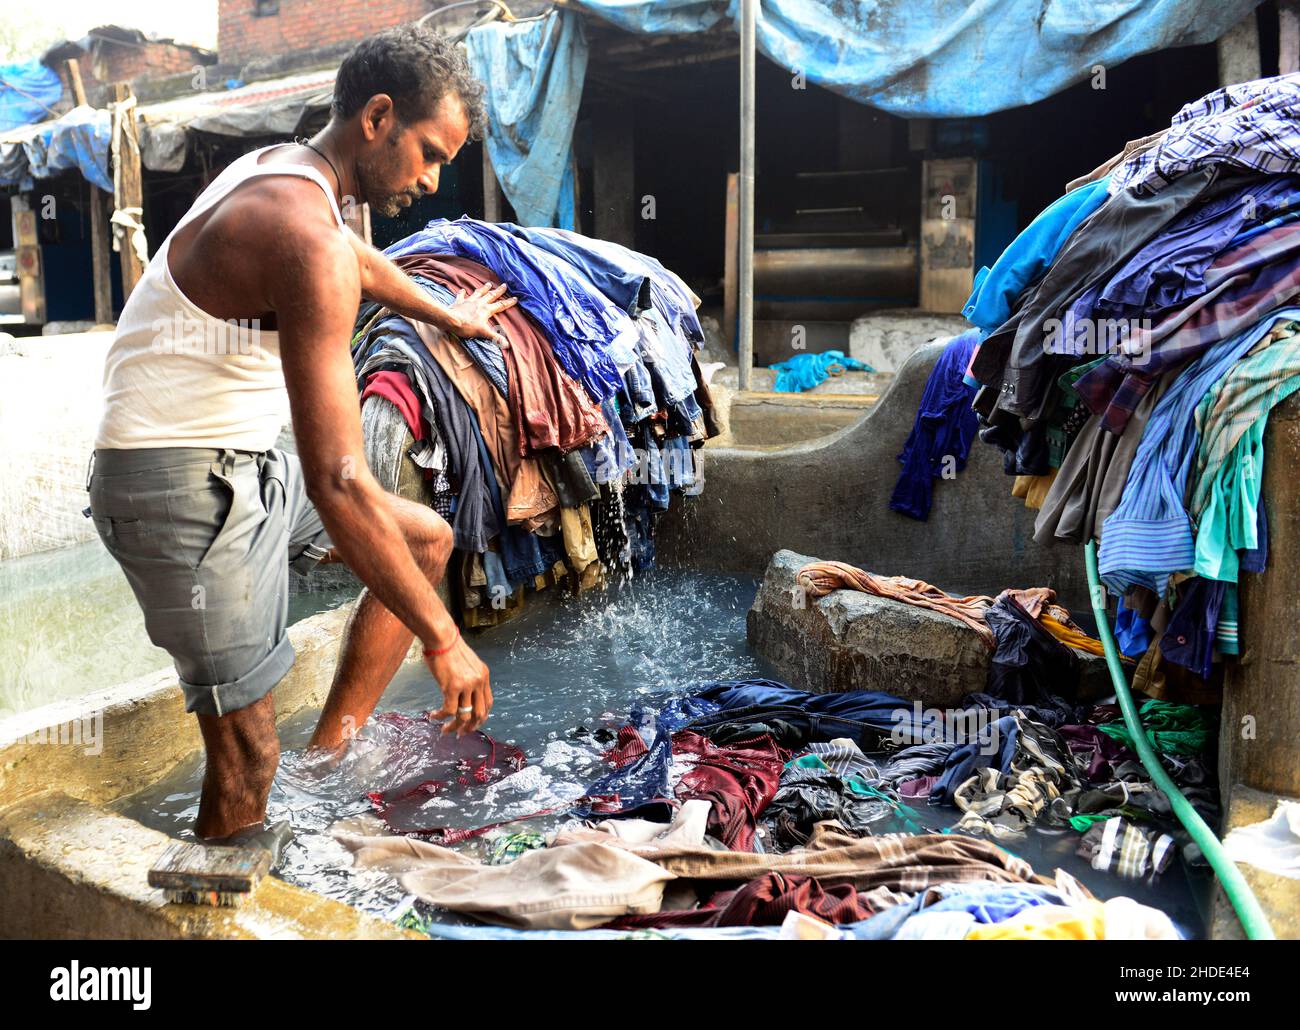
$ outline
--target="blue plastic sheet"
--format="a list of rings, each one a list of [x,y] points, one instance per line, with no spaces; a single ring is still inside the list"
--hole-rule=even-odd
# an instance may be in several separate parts
[[[62,83],[57,73],[37,60],[25,62],[0,64],[0,132],[40,121],[51,116],[52,110],[62,96]]]
[[[34,137],[24,144],[29,167],[28,174],[33,179],[50,178],[65,170],[77,170],[89,182],[108,192],[113,192],[113,183],[107,166],[111,137],[111,117],[109,111],[80,106],[58,119],[42,125]]]
[[[574,228],[574,186],[571,141],[583,88],[588,52],[581,18],[570,11],[556,11],[544,19],[514,24],[498,22],[472,30],[466,38],[469,61],[477,77],[485,84],[489,123],[486,145],[499,181],[522,225]]]
[[[34,180],[54,177],[65,170],[77,170],[89,182],[108,192],[112,192],[113,185],[108,166],[111,135],[111,117],[108,111],[81,106],[56,119],[24,129],[20,140],[0,143],[0,186],[13,185],[30,190]]]
[[[862,0],[760,0],[756,28],[757,47],[768,58],[813,83],[903,117],[974,117],[1038,101],[1092,76],[1096,67],[1112,68],[1131,57],[1167,48],[1213,42],[1255,9],[1259,0]],[[572,5],[630,31],[646,33],[700,33],[721,24],[739,27],[739,0],[572,0]]]

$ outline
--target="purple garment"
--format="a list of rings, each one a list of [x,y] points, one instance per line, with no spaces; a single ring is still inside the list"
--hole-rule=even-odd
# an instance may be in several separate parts
[[[1103,733],[1093,724],[1060,725],[1056,730],[1066,742],[1071,753],[1078,759],[1088,763],[1083,777],[1089,782],[1110,782],[1115,779],[1113,768],[1126,761],[1137,761],[1137,756],[1126,747],[1107,734]]]
[[[913,428],[898,458],[902,469],[889,503],[891,509],[924,522],[931,511],[934,480],[943,474],[946,462],[951,458],[957,471],[964,469],[979,421],[971,407],[976,390],[965,383],[964,376],[979,338],[979,330],[969,330],[950,341],[932,369],[921,399]]]
[[[1207,681],[1211,673],[1219,617],[1226,589],[1233,584],[1197,577],[1184,583],[1180,588],[1180,596],[1160,645],[1164,659],[1188,668]]]
[[[1250,180],[1238,190],[1214,198],[1179,217],[1167,229],[1133,255],[1109,281],[1098,289],[1095,308],[1097,316],[1148,317],[1153,313],[1175,307],[1206,291],[1205,273],[1215,257],[1230,247],[1239,232],[1273,216],[1300,198],[1300,178],[1292,176]]]
[[[1075,389],[1091,411],[1101,416],[1103,429],[1121,435],[1134,409],[1164,371],[1200,355],[1208,348],[1258,323],[1265,315],[1300,297],[1300,223],[1287,223],[1221,255],[1212,264],[1206,276],[1207,292],[1170,314],[1151,330],[1139,330],[1130,341],[1125,354],[1113,354],[1078,380]]]

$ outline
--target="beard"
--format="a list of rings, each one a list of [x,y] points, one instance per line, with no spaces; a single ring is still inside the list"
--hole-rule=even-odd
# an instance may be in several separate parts
[[[390,184],[397,176],[397,162],[391,147],[374,158],[360,161],[357,167],[358,185],[363,200],[368,203],[373,211],[384,217],[393,218],[420,199],[420,192],[415,189],[399,189],[395,191]],[[396,138],[391,138],[389,143],[395,146]]]
[[[383,217],[395,218],[414,203],[417,198],[414,194],[408,191],[402,191],[395,193],[388,193],[381,191],[377,193],[370,190],[363,190],[371,209]]]

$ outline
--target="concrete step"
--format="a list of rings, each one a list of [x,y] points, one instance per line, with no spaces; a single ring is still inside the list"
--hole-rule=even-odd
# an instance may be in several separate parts
[[[848,371],[838,375],[834,375],[810,390],[799,393],[777,395],[783,397],[815,397],[827,395],[841,395],[878,396],[893,380],[893,373]],[[750,393],[764,394],[774,392],[777,372],[769,367],[754,367],[752,371]],[[711,387],[722,387],[734,393],[739,391],[738,370],[733,364],[716,371],[710,382]]]
[[[1300,881],[1270,873],[1245,863],[1238,863],[1238,867],[1262,906],[1276,936],[1280,939],[1300,939]],[[1255,790],[1237,782],[1229,792],[1229,803],[1223,823],[1221,836],[1226,837],[1231,830],[1264,821],[1271,817],[1279,801],[1297,799]],[[1215,884],[1209,937],[1220,940],[1243,940],[1245,936],[1238,919],[1221,886]]]
[[[800,393],[778,393],[774,391],[775,373],[770,369],[753,369],[752,390],[739,392],[736,368],[725,368],[715,374],[711,386],[716,402],[727,410],[728,431],[708,442],[711,447],[778,447],[826,436],[854,423],[874,406],[894,379],[892,374],[852,372],[830,378],[813,389]]]

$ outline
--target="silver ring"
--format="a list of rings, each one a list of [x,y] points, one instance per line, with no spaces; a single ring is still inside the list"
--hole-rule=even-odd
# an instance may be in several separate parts
[[[473,711],[473,707],[461,707],[457,709],[458,714],[463,713],[469,713]]]

